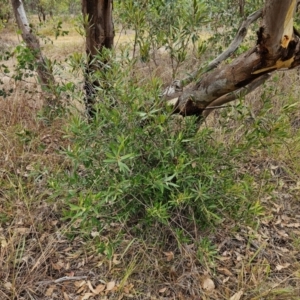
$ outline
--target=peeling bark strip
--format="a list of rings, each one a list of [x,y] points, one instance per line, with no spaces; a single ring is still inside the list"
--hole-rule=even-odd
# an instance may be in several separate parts
[[[296,43],[293,32],[293,17],[296,7],[296,0],[277,1],[271,0],[266,3],[264,15],[263,24],[258,35],[258,43],[257,47],[262,59],[258,69],[256,69],[252,74],[257,74],[282,68],[290,68],[294,59]],[[277,10],[273,10],[273,6],[276,6]]]
[[[109,49],[113,49],[114,29],[112,18],[113,0],[82,0],[82,10],[84,18],[88,21],[85,23],[86,37],[86,44],[87,64],[85,72],[85,83],[84,88],[86,93],[85,102],[88,115],[92,118],[95,114],[94,105],[96,101],[96,87],[100,86],[99,80],[92,79],[95,71],[100,70],[105,71],[106,60],[99,62],[95,61],[95,56],[102,53],[103,48]]]
[[[269,77],[269,73],[282,68],[293,68],[300,65],[300,38],[293,29],[293,17],[298,1],[294,0],[266,0],[263,12],[263,17],[262,26],[258,33],[257,45],[230,63],[203,75],[194,87],[183,92],[179,98],[175,106],[174,113],[178,113],[185,116],[192,115],[206,116],[209,114],[205,109],[227,103],[239,97],[240,91],[249,92],[262,83]],[[244,35],[241,35],[241,29],[237,35],[242,37],[241,39],[235,38],[240,43]],[[260,14],[257,11],[252,19],[257,19]],[[220,57],[226,57],[227,55],[221,53]],[[224,53],[233,53],[227,49]],[[231,50],[235,47],[229,47]]]
[[[11,0],[17,24],[21,32],[22,37],[27,46],[32,52],[35,58],[37,65],[36,71],[43,90],[50,91],[52,90],[55,82],[54,77],[51,71],[47,67],[46,60],[43,56],[41,50],[39,41],[37,37],[33,34],[29,24],[23,4],[22,0]],[[56,100],[53,99],[53,97],[47,97],[48,105],[52,105],[56,104]]]

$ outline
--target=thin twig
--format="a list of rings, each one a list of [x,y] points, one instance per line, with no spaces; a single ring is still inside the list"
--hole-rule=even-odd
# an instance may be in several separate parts
[[[222,105],[218,106],[210,106],[202,109],[205,110],[212,110],[216,109],[225,108],[231,107],[231,105]]]
[[[44,284],[42,285],[54,283],[59,283],[67,281],[77,281],[81,280],[86,279],[89,277],[87,276],[75,276],[71,277],[69,276],[66,276],[59,278],[55,280],[42,281],[35,283],[38,285]]]

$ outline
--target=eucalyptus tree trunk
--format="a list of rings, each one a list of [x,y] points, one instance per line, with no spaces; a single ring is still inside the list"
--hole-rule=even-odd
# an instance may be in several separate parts
[[[173,96],[167,91],[173,91],[178,87],[182,88],[194,78],[199,78],[197,82],[191,87],[182,92],[178,98],[172,99],[175,104],[174,113],[178,113],[184,116],[190,115],[207,116],[208,112],[221,105],[234,100],[242,93],[246,94],[261,84],[270,77],[271,73],[279,69],[291,69],[300,65],[300,37],[297,31],[293,27],[293,16],[299,1],[293,0],[266,0],[263,12],[259,11],[250,16],[242,25],[238,33],[237,37],[227,50],[211,63],[208,66],[203,72],[203,68],[192,74],[189,78],[173,82],[174,88],[169,87],[164,94],[167,96]],[[238,38],[245,36],[250,23],[255,20],[262,15],[261,27],[257,33],[257,42],[252,48],[228,64],[219,65],[220,63],[230,56],[238,47],[242,39]]]
[[[105,57],[100,61],[99,60],[104,49],[113,49],[114,33],[114,29],[112,16],[113,4],[113,0],[82,0],[82,10],[85,21],[86,41],[86,47],[87,63],[85,71],[85,83],[84,88],[86,93],[85,98],[86,109],[89,116],[93,117],[95,113],[94,105],[96,102],[96,91],[101,85],[99,79],[94,76],[96,71],[105,72],[107,61]],[[97,54],[97,59],[94,58]]]
[[[239,0],[239,12],[241,17],[243,17],[245,13],[244,9],[245,5],[245,0]]]
[[[39,80],[43,90],[48,92],[53,90],[55,84],[55,80],[51,70],[47,66],[47,58],[43,57],[38,38],[33,33],[28,21],[22,0],[11,0],[16,21],[19,29],[20,29],[22,37],[26,45],[31,51],[34,56],[36,65],[36,69],[38,76]],[[53,106],[57,104],[58,102],[57,98],[50,94],[46,97],[47,103],[45,104]]]

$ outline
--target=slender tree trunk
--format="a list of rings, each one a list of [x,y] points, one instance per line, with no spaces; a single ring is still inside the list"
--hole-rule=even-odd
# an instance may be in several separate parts
[[[245,11],[244,10],[245,4],[245,0],[239,0],[239,12],[241,17],[244,17]]]
[[[26,45],[32,52],[35,58],[36,64],[36,69],[41,86],[44,91],[52,91],[55,83],[54,77],[51,71],[47,66],[46,60],[43,56],[41,51],[40,44],[38,38],[34,35],[27,19],[26,13],[23,4],[22,0],[11,0],[13,8],[16,21],[21,32],[22,37]],[[54,97],[49,96],[47,99],[47,105],[55,105],[57,101]]]
[[[95,62],[95,56],[101,54],[104,48],[109,49],[113,49],[114,33],[114,29],[112,17],[113,4],[113,0],[82,0],[82,10],[84,18],[88,20],[85,25],[86,35],[86,44],[87,64],[85,72],[85,84],[84,88],[86,93],[85,98],[86,109],[89,116],[93,117],[95,113],[94,106],[96,102],[96,88],[100,86],[100,81],[94,78],[93,79],[95,71],[105,72],[105,66],[107,63],[106,59],[100,62]]]

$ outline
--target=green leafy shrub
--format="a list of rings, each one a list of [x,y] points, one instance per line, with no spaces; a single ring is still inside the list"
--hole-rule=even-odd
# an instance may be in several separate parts
[[[235,158],[242,153],[213,140],[210,129],[199,130],[196,118],[181,119],[167,111],[160,99],[161,83],[155,78],[137,83],[141,78],[130,76],[132,69],[130,62],[121,64],[110,57],[109,69],[98,75],[98,79],[107,83],[107,88],[99,91],[99,101],[95,120],[89,124],[82,116],[74,116],[71,124],[67,130],[72,143],[64,152],[70,162],[68,170],[49,181],[51,185],[56,191],[55,196],[65,200],[66,208],[64,212],[65,218],[81,223],[81,227],[86,233],[93,228],[101,231],[112,223],[118,222],[131,225],[148,226],[159,223],[164,226],[173,228],[172,232],[180,234],[195,222],[201,226],[212,225],[222,221],[225,215],[235,219],[247,218],[246,213],[250,211],[254,195],[251,189],[236,172]],[[246,181],[252,180],[248,176]]]

